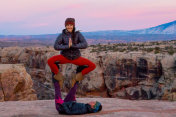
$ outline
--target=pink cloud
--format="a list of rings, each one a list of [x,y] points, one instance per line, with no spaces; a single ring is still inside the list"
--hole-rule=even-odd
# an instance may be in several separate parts
[[[142,16],[155,16],[158,15],[156,16],[161,15],[165,15],[163,14],[171,15],[175,14],[176,10],[176,8],[170,8],[162,9],[164,8],[160,9],[162,8],[158,9],[153,9],[147,10],[143,9],[143,10],[137,13],[137,15]]]
[[[176,19],[175,10],[176,12],[176,4],[175,0],[143,0],[122,0],[124,1],[116,0],[96,0],[98,1],[90,0],[73,0],[75,1],[67,0],[13,0],[10,5],[9,2],[10,0],[3,0],[0,5],[0,30],[3,31],[6,27],[7,32],[11,30],[12,26],[15,30],[15,31],[20,29],[22,32],[30,29],[32,33],[38,31],[51,31],[60,29],[64,27],[64,22],[66,17],[74,17],[76,20],[76,25],[81,27],[85,31],[89,30],[110,29],[131,29],[147,27],[157,25],[161,23],[172,21],[174,19]],[[37,28],[42,27],[40,30]],[[27,33],[30,31],[26,31]]]
[[[33,28],[44,27],[50,25],[47,23],[32,23],[28,24],[30,23],[26,24],[28,23],[24,24],[23,23],[22,27],[29,28]]]
[[[79,4],[77,3],[78,4],[73,3],[75,4],[70,4],[66,6],[63,7],[63,10],[71,10],[80,9],[85,5],[80,3]]]

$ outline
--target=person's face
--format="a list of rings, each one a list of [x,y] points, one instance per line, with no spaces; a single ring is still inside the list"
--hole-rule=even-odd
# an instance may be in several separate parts
[[[72,24],[68,24],[67,26],[66,24],[66,29],[70,32],[74,31],[73,30],[73,25]]]
[[[91,107],[92,108],[94,109],[94,105],[97,103],[93,101],[88,103]]]

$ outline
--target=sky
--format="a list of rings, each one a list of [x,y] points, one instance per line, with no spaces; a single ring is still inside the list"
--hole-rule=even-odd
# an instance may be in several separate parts
[[[32,35],[41,34],[53,34],[60,33],[65,28],[64,23],[66,18],[69,17],[75,18],[76,29],[85,32],[95,31],[102,30],[126,30],[141,29],[155,26],[176,20],[176,0],[0,0],[0,35],[25,35],[34,34]]]

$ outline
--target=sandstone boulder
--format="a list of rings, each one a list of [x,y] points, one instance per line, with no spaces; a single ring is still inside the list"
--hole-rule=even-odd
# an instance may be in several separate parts
[[[33,88],[33,82],[30,75],[27,73],[25,68],[23,64],[0,64],[0,97],[0,101],[9,101],[26,100],[37,100],[37,98],[35,90]]]

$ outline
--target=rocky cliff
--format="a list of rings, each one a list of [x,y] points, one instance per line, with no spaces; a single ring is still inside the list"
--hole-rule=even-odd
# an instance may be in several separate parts
[[[0,64],[0,101],[9,101],[26,100],[37,100],[37,96],[35,90],[32,88],[33,84],[31,77],[26,71],[26,70],[23,64]]]
[[[176,54],[172,55],[165,54],[159,53],[158,54],[139,52],[107,52],[109,53],[104,52],[98,53],[94,52],[90,53],[91,48],[90,47],[86,49],[81,49],[82,56],[89,59],[94,62],[97,66],[95,70],[85,75],[84,80],[80,84],[76,93],[81,97],[87,96],[92,97],[116,97],[128,99],[166,99],[175,100],[176,98],[176,63]],[[9,47],[7,48],[0,49],[0,63],[8,63],[12,64],[16,63],[20,63],[24,64],[28,73],[30,74],[34,84],[33,86],[37,93],[38,99],[54,99],[54,94],[52,80],[52,74],[46,60],[52,56],[60,54],[59,51],[55,51],[52,47]],[[66,78],[64,82],[63,92],[67,92],[70,87],[70,83],[72,75],[76,72],[77,66],[73,64],[62,64],[58,66]]]

